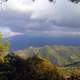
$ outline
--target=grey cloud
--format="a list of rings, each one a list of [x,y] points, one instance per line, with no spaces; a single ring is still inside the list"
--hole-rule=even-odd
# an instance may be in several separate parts
[[[0,26],[5,27],[3,26],[7,26],[11,28],[11,30],[18,32],[21,32],[25,34],[32,35],[48,35],[48,34],[50,35],[54,33],[55,34],[57,35],[55,36],[59,35],[59,33],[62,35],[62,32],[67,35],[69,35],[74,32],[75,33],[80,32],[80,13],[79,8],[80,10],[80,6],[79,4],[75,4],[71,3],[66,0],[56,0],[55,6],[54,4],[48,2],[46,3],[48,6],[43,5],[42,8],[39,9],[45,8],[44,9],[39,11],[40,10],[36,10],[38,9],[39,8],[35,5],[34,9],[35,8],[35,10],[34,10],[30,13],[31,12],[23,12],[15,10],[9,10],[1,11],[0,14]],[[34,15],[37,18],[33,19]],[[36,16],[36,12],[38,12],[37,14]],[[60,32],[58,33],[59,30]],[[46,1],[48,0],[44,0]],[[49,5],[47,4],[49,3]],[[37,9],[36,8],[35,7],[36,7],[37,7]],[[42,11],[44,12],[41,12]]]
[[[76,4],[72,3],[68,0],[56,0],[56,3],[54,4],[49,3],[47,0],[42,1],[44,0],[37,0],[35,3],[33,12],[31,18],[34,19],[41,19],[50,20],[50,19],[54,21],[53,24],[64,26],[71,27],[80,27],[80,9],[79,11],[80,7],[80,4]],[[46,5],[48,6],[45,6]]]
[[[23,30],[23,26],[26,25],[26,18],[30,17],[29,16],[28,14],[26,15],[25,13],[17,11],[3,11],[1,12],[0,13],[0,26],[8,26],[13,29],[17,31],[22,31]]]

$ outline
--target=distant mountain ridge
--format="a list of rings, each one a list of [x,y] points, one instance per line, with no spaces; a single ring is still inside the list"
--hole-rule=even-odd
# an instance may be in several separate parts
[[[64,65],[74,64],[73,66],[76,66],[74,63],[77,63],[78,67],[80,64],[80,47],[79,46],[75,47],[77,46],[61,46],[63,45],[59,46],[56,45],[52,46],[46,46],[38,48],[36,47],[37,48],[33,47],[28,48],[21,50],[15,51],[15,54],[25,59],[29,57],[31,57],[35,55],[36,54],[42,58],[44,58],[48,59],[53,63],[60,66],[66,66]]]

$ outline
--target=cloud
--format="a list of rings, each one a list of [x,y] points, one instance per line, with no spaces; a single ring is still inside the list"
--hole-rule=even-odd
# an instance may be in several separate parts
[[[22,35],[22,33],[15,32],[13,31],[8,27],[0,27],[0,32],[2,33],[3,37],[10,37],[18,35]]]
[[[67,27],[67,30],[59,28],[60,29],[55,28],[51,30],[44,30],[40,31],[42,30],[38,30],[34,29],[36,30],[32,30],[30,29],[29,31],[29,29],[25,31],[27,34],[27,35],[34,36],[39,36],[52,37],[80,37],[80,31],[73,30],[75,29],[69,30]],[[79,30],[80,30],[80,29],[79,28]]]
[[[51,3],[47,0],[35,0],[34,4],[33,5],[33,12],[31,18],[34,19],[48,19],[53,18],[54,12],[54,2],[53,4]]]
[[[11,10],[24,11],[22,12],[28,11],[28,12],[32,10],[31,5],[33,4],[28,2],[30,1],[22,0],[10,0],[5,4],[4,8],[5,6],[7,10]]]
[[[21,18],[19,17],[21,16],[24,15],[27,20],[30,18],[30,19],[43,20],[49,21],[52,20],[53,22],[53,24],[60,25],[61,28],[61,26],[72,27],[79,27],[80,23],[79,20],[80,22],[80,9],[79,11],[80,7],[80,2],[79,4],[75,4],[71,2],[68,0],[56,0],[56,2],[54,3],[52,3],[47,0],[37,0],[33,3],[32,1],[28,0],[9,0],[7,4],[6,3],[6,8],[4,12],[6,13],[5,15],[7,16],[8,14],[8,17],[13,16],[15,19],[16,22],[16,18]],[[15,14],[16,16],[13,15]],[[21,15],[20,14],[22,14],[23,15]],[[20,16],[19,15],[18,17],[19,14]]]
[[[71,2],[68,0],[56,0],[56,3],[51,3],[47,0],[37,0],[33,3],[32,1],[28,0],[9,0],[7,4],[5,5],[5,9],[1,11],[0,12],[0,31],[1,31],[6,34],[7,33],[9,32],[10,33],[9,37],[17,35],[25,34],[26,35],[43,36],[59,36],[57,37],[62,36],[80,36],[80,2],[79,4],[75,4]],[[8,32],[5,31],[7,30]],[[4,32],[3,30],[4,28]]]
[[[53,20],[53,23],[55,20],[56,24],[58,24],[64,26],[75,27],[79,27],[80,23],[79,20],[80,22],[80,9],[79,11],[80,7],[80,2],[79,4],[75,4],[71,2],[68,0],[56,0],[56,1],[55,5],[54,3],[51,3],[47,0],[36,0],[33,6],[34,8],[33,7],[33,12],[31,18],[32,19],[40,19],[51,20],[49,19]]]

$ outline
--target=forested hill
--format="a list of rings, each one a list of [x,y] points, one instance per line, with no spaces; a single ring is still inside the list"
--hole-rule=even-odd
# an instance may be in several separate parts
[[[15,54],[8,54],[7,56],[3,57],[4,62],[0,60],[0,80],[67,80],[65,79],[74,80],[79,80],[80,76],[79,70],[80,71],[79,67],[75,67],[74,69],[70,68],[63,67],[59,67],[54,64],[53,64],[47,59],[43,59],[38,56],[39,55],[35,55],[32,57],[30,57],[25,60],[19,57],[14,55]]]

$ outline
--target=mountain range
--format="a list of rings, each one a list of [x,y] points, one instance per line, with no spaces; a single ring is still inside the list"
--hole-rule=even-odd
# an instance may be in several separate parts
[[[27,57],[33,57],[31,56],[37,55],[42,58],[44,59],[45,58],[49,60],[53,63],[59,66],[80,66],[80,46],[68,46],[60,45],[56,46],[58,45],[48,46],[47,45],[43,47],[31,47],[20,50],[15,51],[15,53],[16,55],[25,59],[29,58]]]

